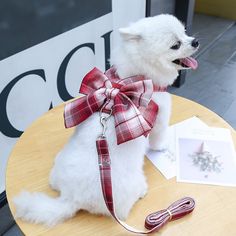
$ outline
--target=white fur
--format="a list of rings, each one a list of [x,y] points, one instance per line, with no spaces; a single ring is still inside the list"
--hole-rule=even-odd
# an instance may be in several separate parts
[[[97,160],[96,139],[101,132],[101,127],[98,113],[95,113],[80,125],[76,127],[75,132],[68,142],[55,159],[55,163],[50,175],[50,184],[52,188],[60,192],[59,198],[51,198],[41,193],[33,193],[23,192],[13,200],[16,206],[16,216],[33,223],[40,223],[52,226],[72,216],[78,211],[82,209],[97,214],[110,215],[105,205],[101,191],[99,173]],[[123,39],[123,44],[113,52],[111,62],[116,66],[119,77],[125,77],[140,74],[145,75],[148,79],[152,79],[154,83],[160,86],[164,86],[171,85],[176,78],[180,67],[171,62],[178,58],[182,58],[188,56],[195,51],[191,46],[191,42],[193,38],[189,37],[185,34],[183,25],[174,17],[170,15],[160,15],[155,17],[143,19],[125,28],[119,30]],[[144,156],[147,140],[143,136],[136,139],[120,145],[116,145],[116,137],[113,116],[108,120],[108,127],[106,135],[108,138],[112,167],[112,179],[115,207],[118,217],[122,219],[126,219],[132,207],[137,200],[145,195],[147,190],[147,185],[143,171],[143,166]],[[153,94],[153,99],[159,106],[159,111],[157,120],[154,128],[149,136],[149,144],[152,149],[161,149],[165,147],[165,138],[168,125],[171,108],[171,100],[167,91]],[[183,46],[178,50],[173,50],[169,48],[178,40],[181,40]]]

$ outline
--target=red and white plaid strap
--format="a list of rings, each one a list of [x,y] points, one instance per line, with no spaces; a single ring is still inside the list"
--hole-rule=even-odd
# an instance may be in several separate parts
[[[153,126],[157,116],[158,110],[158,105],[153,101],[151,99],[154,87],[152,81],[142,76],[133,76],[126,78],[120,79],[113,68],[107,71],[105,74],[96,68],[95,68],[87,74],[84,78],[81,85],[80,92],[86,95],[66,104],[64,112],[64,119],[66,128],[72,127],[79,124],[85,120],[95,112],[99,112],[105,103],[106,104],[102,111],[109,113],[112,111],[115,121],[115,127],[117,138],[117,144],[123,143],[149,133]]]
[[[98,159],[100,174],[101,185],[104,199],[106,205],[109,211],[115,220],[122,226],[127,230],[133,233],[140,234],[147,234],[158,231],[161,228],[167,223],[174,220],[181,218],[186,215],[190,213],[194,210],[195,205],[195,201],[189,197],[185,197],[177,201],[172,204],[166,209],[158,211],[147,216],[145,222],[145,226],[148,230],[147,231],[137,230],[127,224],[119,219],[116,215],[113,200],[112,188],[111,169],[111,162],[109,154],[108,144],[105,136],[102,136],[97,139],[96,143],[98,155]]]

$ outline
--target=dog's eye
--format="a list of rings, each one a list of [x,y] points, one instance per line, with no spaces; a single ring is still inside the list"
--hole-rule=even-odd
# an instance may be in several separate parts
[[[170,48],[176,50],[180,48],[181,44],[181,42],[179,41]]]

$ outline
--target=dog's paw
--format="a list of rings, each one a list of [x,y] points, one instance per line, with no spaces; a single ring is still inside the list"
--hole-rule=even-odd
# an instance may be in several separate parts
[[[142,199],[146,196],[147,192],[147,189],[146,189],[142,192],[141,193],[139,197],[141,199]]]
[[[149,145],[150,149],[157,151],[166,151],[164,150],[168,149],[169,131],[170,130],[166,129],[164,131],[156,133],[151,134],[149,137]]]
[[[168,143],[165,141],[161,141],[163,142],[150,142],[149,145],[150,149],[154,150],[155,151],[164,151],[168,149]]]
[[[140,187],[139,199],[141,199],[145,197],[147,193],[148,189],[148,186],[145,180],[143,183],[143,184],[140,185],[141,189]]]
[[[117,212],[117,215],[120,220],[125,221],[127,220],[129,213],[129,211],[125,210],[123,211],[121,211]]]

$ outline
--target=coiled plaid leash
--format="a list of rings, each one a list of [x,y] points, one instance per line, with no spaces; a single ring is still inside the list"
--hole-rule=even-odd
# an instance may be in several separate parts
[[[173,203],[166,209],[155,212],[148,215],[145,220],[145,226],[149,231],[145,231],[137,230],[122,221],[116,216],[113,201],[112,187],[111,170],[111,162],[110,158],[108,145],[105,134],[106,128],[106,123],[111,115],[106,116],[102,116],[100,112],[100,121],[103,127],[103,130],[101,136],[99,136],[96,142],[97,149],[98,155],[98,161],[100,173],[100,178],[103,195],[105,203],[109,211],[115,220],[128,231],[133,233],[140,234],[147,234],[151,233],[156,232],[162,228],[166,224],[170,221],[176,220],[185,216],[193,211],[195,206],[195,200],[189,197],[185,197]]]
[[[166,91],[166,88],[154,87],[152,81],[147,79],[143,76],[134,76],[122,79],[119,78],[114,67],[104,73],[96,68],[89,72],[84,78],[81,85],[80,92],[86,95],[71,102],[65,105],[64,118],[66,128],[72,127],[79,124],[85,120],[95,112],[99,112],[100,116],[100,122],[103,127],[102,133],[96,141],[101,183],[104,200],[108,209],[117,222],[130,232],[141,234],[148,234],[157,231],[169,221],[178,219],[193,211],[195,204],[194,200],[190,197],[186,197],[175,202],[166,209],[148,215],[145,222],[145,227],[149,230],[145,232],[137,230],[131,227],[116,217],[113,201],[111,171],[111,164],[107,140],[105,135],[106,129],[106,122],[113,114],[115,122],[115,127],[118,145],[141,136],[147,136],[153,127],[158,111],[158,105],[151,100],[153,91]]]

